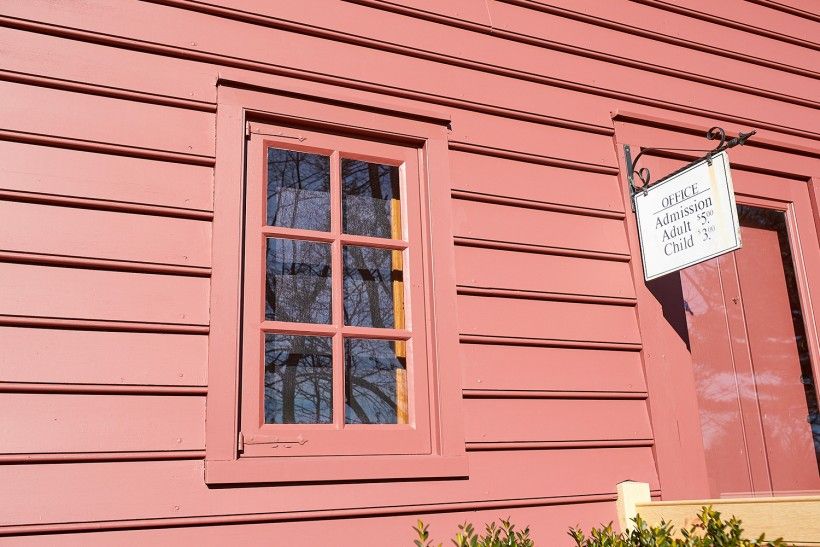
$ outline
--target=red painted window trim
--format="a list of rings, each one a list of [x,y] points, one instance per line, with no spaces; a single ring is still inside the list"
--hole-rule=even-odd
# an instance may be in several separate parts
[[[218,93],[211,321],[209,344],[209,383],[206,428],[205,481],[210,484],[256,482],[330,481],[467,476],[467,470],[461,409],[461,393],[455,301],[455,282],[449,202],[451,192],[447,154],[447,120],[394,105],[377,104],[370,94],[344,95],[332,87],[279,80],[276,89],[251,89],[225,81],[219,83]],[[418,430],[426,437],[422,450],[408,450],[408,454],[384,454],[379,448],[390,438],[376,429],[370,437],[365,430],[359,431],[367,448],[364,454],[346,455],[260,456],[259,451],[239,451],[240,416],[241,402],[240,370],[243,265],[242,250],[246,160],[246,131],[259,124],[298,126],[301,130],[339,136],[336,140],[352,145],[362,138],[391,143],[393,150],[409,150],[418,161],[418,207],[406,209],[419,214],[417,241],[409,240],[411,257],[418,255],[417,271],[419,291],[410,298],[412,328],[424,342],[424,356],[413,365],[423,369],[413,393],[427,393],[422,397],[415,397],[415,417],[424,422]]]
[[[243,456],[279,455],[284,453],[290,456],[390,454],[430,454],[429,396],[427,387],[426,327],[422,257],[420,192],[419,151],[415,148],[267,124],[253,123],[247,140],[246,215],[245,236],[241,424],[244,441]],[[334,424],[264,424],[260,365],[263,358],[262,332],[333,337],[333,368],[336,381],[342,374],[343,335],[358,338],[407,340],[409,423],[405,425],[345,425],[338,429],[344,413],[342,385],[337,380],[333,386],[333,406]],[[333,318],[330,324],[283,323],[259,320],[264,316],[264,258],[266,237],[274,237],[323,242],[331,247],[332,267]],[[404,257],[404,281],[406,328],[378,329],[342,325],[342,264],[340,247],[347,243],[402,250]],[[328,232],[265,226],[267,172],[265,158],[270,147],[327,155],[330,159],[331,174],[330,211],[332,222]],[[344,234],[342,230],[341,202],[340,157],[400,166],[402,182],[401,198],[403,233],[400,240],[369,238]]]

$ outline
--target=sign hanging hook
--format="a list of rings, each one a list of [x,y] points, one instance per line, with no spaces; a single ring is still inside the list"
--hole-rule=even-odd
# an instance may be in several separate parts
[[[749,138],[756,134],[756,129],[748,132],[740,132],[737,137],[726,140],[726,130],[715,125],[706,132],[706,139],[711,140],[720,140],[715,148],[709,150],[705,149],[670,148],[664,147],[641,147],[640,151],[633,159],[631,155],[631,149],[629,145],[624,145],[627,174],[631,201],[639,191],[645,193],[649,191],[651,176],[649,169],[645,167],[637,169],[638,162],[644,153],[658,151],[673,151],[706,152],[706,154],[676,170],[654,183],[655,184],[686,169],[690,166],[705,159],[710,166],[712,162],[712,157],[724,150],[740,145],[744,145]],[[636,174],[641,181],[642,185],[637,187],[634,180]]]

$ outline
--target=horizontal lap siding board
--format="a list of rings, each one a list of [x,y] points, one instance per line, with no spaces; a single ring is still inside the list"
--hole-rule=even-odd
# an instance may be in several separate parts
[[[455,111],[452,117],[451,141],[470,143],[497,149],[573,161],[585,164],[617,168],[610,137],[585,132],[553,127],[497,116],[476,115],[475,113]],[[488,126],[494,129],[488,131]]]
[[[591,349],[490,345],[471,343],[461,345],[463,385],[464,390],[479,390],[516,391],[523,395],[529,391],[544,392],[644,392],[646,389],[640,355],[636,352]]]
[[[0,141],[0,189],[38,194],[42,197],[57,196],[110,201],[125,204],[142,204],[203,211],[213,211],[213,170],[208,167],[129,157],[8,141]]]
[[[623,212],[624,207],[617,176],[577,170],[570,168],[561,168],[474,153],[450,151],[450,161],[452,182],[454,189],[487,195],[514,198],[546,204],[568,205],[576,208],[617,212]]]
[[[492,23],[490,19],[489,12],[484,2],[477,2],[470,0],[451,0],[445,3],[434,0],[403,0],[398,4],[426,12],[433,13],[458,20],[467,21],[479,25],[489,26]],[[231,0],[222,0],[221,4],[230,6],[236,4]]]
[[[525,113],[534,113],[549,116],[558,116],[563,110],[567,115],[578,106],[582,106],[580,113],[592,115],[605,108],[608,101],[580,93],[546,87],[541,84],[490,75],[474,70],[452,67],[442,71],[437,63],[423,61],[423,68],[407,68],[412,73],[428,73],[435,70],[438,77],[415,81],[414,91],[430,94],[430,98],[445,97],[462,98],[478,108],[481,104],[512,109]],[[209,66],[213,74],[220,73],[240,80],[250,77],[258,77],[260,73],[253,70],[243,70],[214,64]],[[122,79],[128,78],[128,89],[149,93],[154,92],[154,88],[143,83],[143,79],[139,73],[130,71],[122,75]],[[393,88],[403,89],[407,86],[403,73],[393,74],[382,72],[380,81],[388,92]],[[123,85],[119,78],[110,78],[105,72],[95,73],[90,79],[91,83],[107,86]],[[599,131],[607,131],[606,125],[611,125],[608,116],[602,116],[595,119]],[[361,74],[354,75],[367,81],[373,70],[362,70]],[[67,47],[87,43],[80,40],[66,40]],[[37,73],[37,64],[30,64],[25,71]],[[493,82],[504,81],[503,92]],[[215,97],[215,86],[211,80],[210,88]],[[190,61],[183,61],[191,66],[201,64]],[[134,51],[136,55],[150,55],[139,51]],[[79,59],[68,59],[69,63],[77,63]],[[576,113],[571,117],[583,121]],[[80,72],[85,69],[81,66],[74,70]],[[45,34],[41,39],[52,39]],[[354,76],[353,72],[348,71],[349,76]]]
[[[117,144],[145,149],[167,151],[203,157],[212,157],[214,153],[214,116],[209,113],[119,99],[0,81],[0,94],[5,98],[0,104],[0,129],[96,142]]]
[[[452,27],[445,31],[446,27],[426,21],[410,20],[388,12],[376,12],[364,6],[348,6],[331,2],[317,2],[313,12],[308,14],[297,6],[274,8],[262,1],[220,0],[218,4],[241,11],[272,15],[274,21],[285,20],[297,23],[306,22],[319,27],[341,31],[349,35],[365,37],[385,43],[406,45],[422,51],[439,53],[455,59],[475,59],[491,67],[511,68],[527,73],[548,74],[565,81],[583,81],[585,75],[597,74],[588,83],[615,89],[606,80],[610,76],[598,67],[609,65],[608,72],[614,75],[624,61],[638,56],[637,68],[643,68],[655,61],[673,75],[696,69],[708,78],[718,78],[758,88],[769,89],[789,94],[794,87],[817,85],[803,75],[779,74],[771,68],[723,62],[718,56],[682,51],[677,48],[658,48],[655,55],[641,51],[650,48],[652,42],[644,39],[638,44],[607,44],[621,41],[620,36],[600,36],[598,40],[609,38],[609,42],[590,44],[580,39],[589,33],[588,25],[576,23],[575,40],[567,40],[565,35],[546,34],[547,42],[575,43],[573,48],[540,47],[539,53],[534,53],[536,46],[515,40],[498,40],[498,31],[512,30],[517,35],[544,34],[544,29],[570,24],[555,19],[543,21],[543,14],[511,8],[496,2],[489,8],[492,12],[492,34]],[[590,58],[589,49],[616,53],[605,60]],[[640,94],[638,83],[622,82],[621,87],[625,89],[631,86],[632,92]],[[443,32],[451,33],[452,39],[443,41],[439,38]],[[771,79],[776,75],[783,80],[776,82]],[[529,32],[533,27],[541,30],[535,33]],[[681,58],[694,57],[689,63]],[[542,68],[546,65],[551,68],[550,73]],[[432,30],[420,33],[423,28]],[[567,77],[571,72],[573,80]],[[379,24],[371,24],[375,19]]]
[[[204,430],[205,398],[195,396],[170,396],[43,394],[0,393],[0,413],[4,418],[0,430],[0,455],[16,454],[165,451],[204,449]]]
[[[633,96],[642,103],[651,95],[652,100],[678,107],[693,107],[693,98],[709,97],[701,109],[735,114],[745,112],[766,113],[767,118],[786,128],[796,128],[808,133],[816,133],[820,115],[802,106],[697,82],[684,81],[654,72],[635,77],[634,68],[474,34],[457,39],[465,31],[425,22],[420,28],[431,29],[414,35],[420,38],[436,27],[438,32],[452,36],[444,43],[465,43],[490,53],[504,51],[504,56],[496,59],[482,58],[479,65],[463,74],[457,67],[413,57],[409,47],[396,53],[310,36],[301,29],[295,33],[156,4],[144,4],[130,1],[95,0],[96,11],[72,12],[68,7],[34,0],[23,8],[9,9],[12,15],[26,16],[60,25],[175,46],[189,50],[255,62],[264,61],[267,66],[285,66],[314,73],[337,75],[351,80],[369,81],[377,74],[380,81],[400,90],[407,87],[406,74],[425,74],[425,78],[413,80],[419,90],[426,85],[445,85],[451,89],[443,94],[450,97],[472,97],[474,90],[483,88],[474,80],[479,71],[491,71],[496,65],[505,67],[511,63],[530,63],[516,68],[517,78],[527,78],[526,74],[549,75],[551,83],[578,82],[587,91],[576,97],[565,90],[555,93],[553,101],[545,97],[534,101],[551,105],[553,116],[577,120],[586,115],[598,116],[597,125],[610,126],[610,99],[598,102],[598,108],[583,108],[584,96],[591,92],[605,97],[617,89],[628,102]],[[182,27],[174,23],[181,16],[189,23]],[[243,35],[243,40],[233,40],[225,37]],[[541,86],[539,93],[546,93],[550,86]],[[402,26],[415,24],[404,18]],[[135,22],[151,21],[151,24],[136,25]],[[456,51],[450,56],[460,60]],[[495,74],[490,81],[499,79]]]
[[[536,498],[614,494],[616,483],[627,478],[648,482],[654,490],[658,487],[651,447],[619,447],[576,449],[487,451],[470,453],[470,479],[452,481],[378,482],[324,484],[285,484],[274,487],[254,485],[237,488],[208,489],[203,480],[203,462],[192,461],[37,464],[21,466],[0,466],[0,482],[8,499],[17,500],[13,506],[4,507],[4,523],[9,526],[37,522],[85,522],[90,514],[99,521],[129,519],[158,518],[332,510],[357,506],[357,500],[368,500],[372,507],[395,507],[431,504],[531,499]],[[82,499],[83,504],[54,504],[54,491],[70,499]],[[139,492],[123,503],[123,492]],[[408,518],[407,527],[414,521]]]
[[[556,500],[536,500],[529,502],[532,506],[466,510],[455,508],[443,513],[411,508],[397,515],[367,518],[365,528],[360,518],[346,518],[318,519],[276,522],[278,514],[266,520],[262,515],[257,523],[228,524],[205,526],[188,526],[120,531],[2,538],[4,547],[60,547],[80,545],[84,547],[140,547],[165,543],[169,545],[207,547],[223,547],[227,545],[268,545],[274,537],[277,545],[304,546],[327,545],[329,537],[333,537],[335,546],[348,539],[358,547],[384,547],[410,544],[414,536],[409,526],[419,519],[430,525],[431,538],[443,543],[457,531],[457,527],[465,522],[485,523],[508,517],[513,523],[561,522],[588,529],[601,523],[617,520],[614,502],[595,499],[560,505]],[[537,545],[560,545],[567,540],[565,527],[547,528],[533,525],[530,533]]]
[[[86,320],[205,325],[209,323],[208,312],[209,279],[204,278],[95,270],[0,263],[0,309],[2,315]]]
[[[610,54],[614,61],[642,63],[647,70],[667,69],[778,92],[794,96],[796,87],[817,85],[809,75],[785,73],[766,65],[761,65],[747,55],[745,62],[723,56],[714,50],[707,52],[680,45],[659,45],[655,40],[620,29],[597,27],[593,33],[588,23],[494,0],[493,5],[493,19],[494,29],[501,29],[527,36]],[[750,36],[741,45],[734,43],[730,49],[750,52],[746,45]],[[789,64],[794,63],[795,59],[783,59]]]
[[[539,442],[597,441],[651,439],[652,435],[645,401],[636,400],[574,399],[496,399],[485,397],[465,400],[465,428],[468,443],[510,443]]]
[[[594,2],[594,10],[590,9],[593,3],[589,0],[551,0],[547,3],[541,0],[525,1],[530,10],[556,8],[567,18],[575,13],[585,19],[590,16],[616,26],[628,33],[632,29],[649,34],[655,40],[674,39],[689,44],[702,44],[707,50],[719,55],[722,51],[740,52],[754,59],[760,59],[817,73],[818,68],[805,45],[778,41],[743,28],[731,27],[712,20],[707,20],[693,13],[688,16],[660,9],[648,3],[643,4],[629,0],[610,0],[606,2]]]
[[[814,45],[818,45],[817,27],[812,20],[796,16],[741,0],[726,0],[717,5],[707,0],[687,0],[683,2],[679,0],[664,0],[664,3],[682,7],[696,16],[700,13],[706,13],[730,21],[735,21],[747,26],[761,28]],[[652,5],[662,4],[657,0],[649,0],[647,4]]]
[[[0,216],[9,227],[0,232],[0,250],[55,255],[205,267],[210,266],[210,223],[203,221],[66,207],[4,201],[0,200]],[[55,230],[43,230],[42,226],[54,226]]]
[[[307,22],[327,28],[336,28],[355,35],[366,35],[389,42],[415,43],[430,51],[443,47],[450,48],[453,55],[464,57],[478,48],[466,46],[464,40],[455,40],[451,43],[436,41],[437,33],[419,37],[415,29],[430,25],[424,22],[406,24],[401,27],[389,24],[400,18],[384,13],[379,14],[385,24],[368,28],[368,23],[374,16],[372,8],[398,12],[425,20],[443,20],[436,15],[443,15],[445,23],[463,26],[497,36],[500,31],[511,31],[519,34],[546,37],[550,42],[574,46],[577,54],[584,50],[597,50],[648,64],[658,59],[663,60],[662,64],[680,70],[691,68],[708,74],[710,70],[730,70],[733,79],[742,81],[756,74],[754,65],[745,73],[740,72],[737,64],[722,64],[718,53],[706,57],[698,50],[672,48],[665,57],[660,54],[664,48],[657,48],[657,38],[632,35],[629,28],[622,25],[612,29],[602,25],[590,26],[589,21],[599,12],[610,11],[589,2],[522,0],[492,0],[484,3],[472,2],[460,2],[465,9],[454,8],[453,2],[393,2],[382,0],[358,0],[364,7],[340,7],[331,3],[314,2],[311,7],[273,8],[263,0],[220,0],[214,3],[228,8],[268,15],[276,19],[297,22]],[[550,7],[562,4],[588,16],[580,22],[567,17],[546,15]],[[607,2],[627,15],[640,9],[621,0]],[[652,25],[657,16],[644,22],[643,28],[649,29],[656,26],[658,31],[684,31],[684,29],[671,29],[668,25]],[[761,57],[765,57],[772,45],[759,40]],[[786,53],[806,52],[797,47],[785,51],[782,60],[787,62],[791,59]],[[756,36],[738,32],[745,42],[755,41]],[[703,34],[689,33],[702,40]],[[766,82],[769,87],[783,82]],[[736,49],[738,44],[726,41],[724,45],[732,44]],[[699,59],[700,65],[690,62]],[[547,34],[545,28],[554,29]],[[484,17],[477,16],[483,10]]]
[[[640,344],[636,315],[634,308],[610,305],[461,295],[458,299],[459,326],[462,334],[484,336],[566,341],[585,341],[621,344]]]
[[[629,263],[594,259],[540,254],[524,252],[456,246],[455,250],[457,281],[461,287],[471,287],[547,293],[559,295],[577,295],[625,298],[635,298]]]
[[[4,382],[17,383],[126,385],[165,385],[204,386],[206,382],[207,350],[207,337],[203,335],[156,333],[59,330],[42,328],[0,327],[0,391]]]
[[[216,98],[213,73],[207,66],[175,58],[52,36],[10,28],[0,28],[0,54],[3,58],[2,70],[15,72],[17,77],[32,75],[47,77],[66,81],[107,86],[111,91],[123,90],[204,103],[214,103]]]
[[[513,206],[484,203],[460,199],[452,200],[455,236],[490,241],[498,241],[564,249],[570,249],[627,255],[629,251],[626,240],[626,231],[622,220],[590,217],[581,215],[556,212],[548,212]]]
[[[782,6],[787,6],[801,11],[805,13],[811,14],[811,11],[814,6],[813,0],[777,0],[776,2]]]
[[[616,518],[615,513],[608,510],[609,503],[597,502],[574,506],[549,506],[506,509],[500,513],[496,509],[479,511],[456,511],[449,513],[416,513],[368,519],[368,534],[362,534],[361,521],[357,519],[194,527],[126,532],[106,532],[95,534],[48,536],[50,543],[38,538],[28,538],[28,543],[13,539],[7,540],[10,546],[25,545],[33,547],[74,545],[81,543],[89,547],[116,545],[123,547],[149,545],[162,541],[175,545],[220,546],[230,544],[265,544],[274,536],[281,545],[320,545],[326,542],[329,535],[354,540],[359,547],[380,547],[405,544],[413,534],[406,523],[421,519],[430,525],[431,537],[441,540],[457,530],[457,526],[468,520],[485,522],[499,519],[499,515],[508,516],[515,522],[534,522],[540,520],[570,521],[588,527],[599,523],[599,515],[611,513],[610,521]],[[538,544],[553,545],[565,540],[565,530],[557,531],[534,531],[530,533]]]

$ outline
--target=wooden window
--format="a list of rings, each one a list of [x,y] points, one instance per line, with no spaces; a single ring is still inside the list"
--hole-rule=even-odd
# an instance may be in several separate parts
[[[333,98],[249,91],[224,82],[219,89],[209,380],[207,415],[206,482],[213,483],[307,481],[465,476],[466,464],[461,418],[454,279],[446,157],[446,122],[403,109],[374,111],[340,97],[337,89],[323,88]]]
[[[292,127],[252,123],[247,146],[241,420],[245,455],[301,455],[410,454],[430,452],[424,306],[418,149]]]

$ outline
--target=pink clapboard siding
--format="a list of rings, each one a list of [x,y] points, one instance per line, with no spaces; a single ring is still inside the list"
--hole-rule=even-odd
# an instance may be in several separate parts
[[[496,241],[511,242],[528,245],[628,255],[625,232],[620,221],[613,219],[590,217],[559,212],[551,212],[546,214],[542,211],[520,207],[492,204],[462,200],[454,200],[453,205],[456,237]]]
[[[11,226],[0,235],[0,248],[30,253],[109,259],[123,261],[197,266],[206,267],[210,265],[210,223],[203,221],[137,214],[74,208],[51,205],[6,201],[0,203],[0,214]],[[41,226],[50,226],[60,227],[54,230],[42,230]]]
[[[459,301],[460,329],[463,333],[470,334],[504,337],[575,341],[611,342],[618,344],[638,344],[639,340],[636,316],[633,308],[628,307],[597,304],[511,298],[499,298],[471,296],[460,296]],[[602,318],[592,326],[589,321],[590,315]],[[530,320],[523,324],[518,320],[519,315],[526,317]]]
[[[148,211],[147,207],[164,207],[167,213],[183,217],[187,214],[196,218],[207,218],[207,212],[213,209],[212,169],[208,167],[164,161],[22,143],[11,141],[0,141],[0,153],[3,159],[3,192],[22,192],[30,200],[52,201],[66,198],[83,201],[90,208]],[[184,210],[167,212],[167,208]]]
[[[570,399],[475,399],[469,398],[465,405],[467,443],[511,443],[544,442],[597,441],[650,439],[651,435],[645,402],[641,400]],[[533,416],[543,417],[539,420],[532,420]]]
[[[86,0],[82,3],[31,0],[0,2],[0,379],[0,543],[11,545],[322,545],[398,545],[412,542],[411,524],[422,517],[440,541],[466,519],[479,525],[503,515],[531,528],[539,545],[568,545],[567,527],[613,521],[616,484],[627,479],[649,482],[655,497],[696,496],[696,488],[659,479],[658,439],[677,424],[650,422],[651,396],[644,369],[635,258],[625,219],[631,214],[620,177],[613,113],[631,112],[692,127],[758,128],[762,137],[807,151],[793,156],[799,172],[816,172],[820,98],[817,21],[755,2],[534,0],[385,0],[270,2],[263,0]],[[469,476],[461,479],[263,484],[209,488],[204,481],[205,419],[209,340],[216,153],[217,83],[221,77],[265,91],[287,80],[309,90],[321,83],[395,110],[413,112],[430,108],[449,117],[450,212],[460,354],[441,366],[459,368]],[[740,162],[776,161],[780,144],[737,153]],[[692,137],[656,123],[664,145],[675,146]],[[628,127],[617,138],[635,140]]]
[[[207,336],[180,334],[141,332],[122,332],[12,327],[0,327],[0,344],[4,349],[0,358],[0,368],[4,381],[56,384],[165,385],[179,385],[202,386],[206,385]]]
[[[316,519],[289,522],[285,527],[281,522],[263,521],[259,523],[250,522],[219,526],[190,526],[155,529],[138,529],[123,531],[99,531],[92,534],[76,533],[61,535],[59,540],[67,544],[80,544],[91,547],[107,547],[111,545],[134,547],[166,543],[174,545],[194,545],[208,547],[220,547],[227,544],[249,542],[275,537],[277,542],[287,545],[322,545],[330,535],[337,538],[354,538],[360,547],[383,547],[387,545],[401,545],[407,542],[407,520],[421,519],[430,525],[431,534],[440,538],[453,527],[453,522],[477,521],[486,522],[499,518],[499,509],[466,509],[457,507],[446,513],[424,512],[367,518],[367,535],[362,534],[361,519],[330,520]],[[559,497],[551,504],[504,509],[503,515],[515,522],[571,522],[586,529],[600,524],[601,518],[608,522],[617,518],[612,502],[592,501],[579,505],[562,503]],[[530,532],[538,545],[559,545],[568,538],[564,529],[540,529]],[[54,546],[55,535],[4,537],[4,543],[14,546]]]
[[[490,501],[507,500],[512,507],[524,500],[542,499],[540,505],[548,505],[550,497],[573,497],[580,491],[601,494],[619,475],[636,473],[652,481],[652,487],[657,488],[657,481],[651,478],[653,465],[651,447],[615,447],[591,449],[508,450],[484,450],[471,453],[470,481],[416,481],[397,488],[395,483],[373,482],[320,485],[289,484],[276,487],[252,486],[245,488],[241,497],[231,488],[209,489],[202,480],[203,463],[188,460],[140,462],[67,463],[59,465],[34,464],[23,467],[4,466],[0,475],[9,495],[22,501],[6,510],[8,522],[31,522],[31,514],[47,522],[81,522],[91,510],[101,520],[202,517],[206,520],[228,514],[275,513],[305,511],[330,511],[356,507],[354,500],[367,498],[381,507],[393,507],[471,502],[478,508]],[[82,499],[84,504],[55,504],[48,498],[56,489],[75,499]],[[129,491],[139,493],[122,504],[122,493]],[[587,468],[584,474],[575,471],[580,464]],[[537,477],[527,470],[540,469]]]
[[[204,397],[147,396],[129,395],[32,394],[6,393],[0,396],[0,408],[6,418],[2,430],[3,452],[8,454],[93,452],[101,446],[112,452],[159,451],[201,449],[204,443],[203,432]],[[154,416],[163,416],[162,420],[155,420]]]
[[[630,274],[629,264],[625,262],[568,256],[539,254],[523,251],[503,250],[464,246],[457,246],[455,252],[458,281],[461,286],[488,290],[499,289],[510,291],[527,291],[533,293],[547,293],[559,295],[586,295],[592,297],[607,297],[623,301],[634,300],[634,291]]]
[[[468,390],[490,390],[528,392],[534,391],[567,393],[578,392],[599,392],[603,398],[607,392],[641,393],[646,390],[639,353],[624,351],[620,352],[598,349],[514,345],[510,346],[470,343],[461,345],[463,376],[463,389]]]
[[[169,275],[146,274],[127,272],[3,263],[0,267],[0,303],[5,315],[78,319],[208,325],[208,280],[204,278]]]
[[[603,211],[609,217],[616,217],[623,212],[623,200],[616,175],[576,170],[502,158],[476,153],[454,151],[449,155],[454,187],[458,190],[475,194],[492,195],[499,193],[499,184],[503,180],[503,194],[506,198],[523,200],[531,206],[580,208]]]
[[[9,82],[0,82],[0,91],[5,99],[0,111],[6,129],[79,140],[111,143],[149,149],[159,149],[202,156],[213,155],[214,130],[211,117],[206,113],[120,99],[96,96],[83,93],[72,93],[55,89]],[[72,108],[62,108],[63,101]]]

